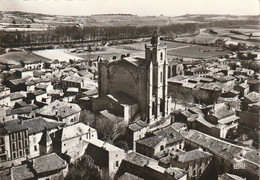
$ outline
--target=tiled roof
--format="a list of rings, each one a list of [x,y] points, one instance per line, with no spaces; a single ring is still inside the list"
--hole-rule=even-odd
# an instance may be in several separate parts
[[[28,132],[29,134],[33,134],[41,132],[43,132],[46,127],[48,131],[49,130],[64,126],[65,124],[66,123],[56,122],[51,122],[46,120],[41,117],[36,117],[36,118],[25,120],[23,120],[23,125],[28,128]]]
[[[24,165],[16,166],[12,167],[11,170],[12,176],[14,180],[18,179],[20,180],[31,179],[35,178],[34,174],[33,173],[30,169],[27,164],[22,164]]]
[[[84,80],[85,79],[81,77],[71,76],[67,76],[67,77],[63,79],[63,81],[67,81],[77,83],[82,83]]]
[[[25,107],[29,105],[27,104],[23,101],[18,101],[20,102],[16,102],[16,104],[22,106],[20,107]]]
[[[135,123],[131,124],[127,127],[134,132],[141,130],[143,127],[142,127]]]
[[[111,152],[124,152],[124,150],[111,144],[101,140],[97,139],[96,139],[90,143],[89,146],[95,146],[99,148],[103,148],[101,149]]]
[[[222,174],[218,176],[218,180],[245,180],[245,179],[236,175],[227,173],[223,173],[225,174]]]
[[[177,159],[176,160],[182,163],[184,163],[194,161],[201,159],[205,159],[213,156],[209,153],[203,151],[199,149],[194,149],[196,150],[193,150],[186,152],[181,153],[177,155]]]
[[[34,92],[35,97],[36,96],[41,95],[46,93],[47,92],[42,90],[38,90]]]
[[[143,179],[130,173],[126,172],[121,176],[120,177],[118,180],[143,180]]]
[[[32,165],[37,174],[52,172],[52,171],[65,169],[68,165],[65,161],[56,154],[54,153],[50,153],[52,154],[49,154],[32,159]]]
[[[158,136],[167,137],[167,144],[172,144],[170,143],[178,142],[184,140],[184,139],[181,135],[181,134],[174,130],[174,128],[170,126],[167,127],[162,129],[155,132],[154,134]]]
[[[12,84],[16,85],[25,83],[28,78],[30,78],[29,75],[28,77],[17,79],[9,80]]]
[[[156,136],[146,137],[142,139],[138,139],[140,140],[136,141],[136,143],[141,144],[148,147],[153,148],[157,145],[162,141],[166,138],[165,137],[159,136],[158,136],[154,135]]]
[[[13,109],[11,110],[11,114],[29,114],[34,110],[38,108],[38,106],[34,104],[30,104],[30,105],[24,107]]]
[[[111,112],[110,112],[107,110],[102,110],[104,111],[100,111],[99,113],[108,119],[113,121],[114,122],[121,122],[123,119],[123,117],[119,116],[116,115]]]
[[[253,103],[260,102],[260,93],[254,91],[250,93],[245,96],[245,98],[249,100],[249,101]]]
[[[136,152],[130,152],[132,153],[128,153],[124,159],[124,161],[126,161],[139,166],[143,167],[149,163],[159,164],[158,163],[157,161],[153,159],[143,155]]]
[[[72,125],[66,126],[63,128],[55,132],[55,134],[54,138],[59,140],[62,141],[76,137],[78,137],[88,133],[89,132],[97,131],[93,128],[80,122]]]
[[[10,99],[11,101],[19,99],[21,99],[25,96],[21,93],[19,92],[12,92],[14,93],[10,93]]]
[[[37,110],[38,115],[47,116],[59,117],[64,118],[77,113],[81,111],[81,109],[77,104],[65,102],[63,100],[62,102],[57,100],[47,105],[42,108]]]
[[[194,143],[200,146],[201,147],[205,148],[214,155],[216,155],[224,159],[234,165],[238,163],[238,162],[242,162],[245,166],[245,170],[254,174],[258,176],[260,176],[260,166],[259,168],[260,160],[259,153],[255,150],[232,144],[216,138],[200,132],[195,130],[189,130],[189,132],[186,132],[182,134],[185,138],[185,139]],[[239,159],[241,160],[237,160],[237,156]]]
[[[182,177],[186,174],[188,173],[186,171],[176,167],[170,167],[168,168],[164,171],[175,178],[173,179],[180,179]]]
[[[224,77],[214,77],[217,81],[221,82],[225,82],[229,81],[234,80],[234,77],[232,76],[226,76]]]
[[[22,124],[22,121],[17,119],[18,120],[13,120],[7,121],[3,123],[0,124],[0,129],[2,129],[2,128],[5,129],[8,134],[11,133],[22,131],[27,130],[28,128]],[[2,133],[3,130],[1,130]]]

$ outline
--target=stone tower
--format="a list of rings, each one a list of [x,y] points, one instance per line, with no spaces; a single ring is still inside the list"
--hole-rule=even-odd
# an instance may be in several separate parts
[[[148,65],[149,63],[148,77],[149,81],[148,94],[149,112],[149,116],[148,118],[150,123],[154,122],[153,121],[161,119],[161,117],[164,117],[168,115],[169,102],[168,95],[167,70],[168,72],[167,50],[167,46],[165,45],[161,45],[160,42],[160,37],[157,32],[155,32],[151,40],[151,44],[146,44],[145,47],[145,60]]]

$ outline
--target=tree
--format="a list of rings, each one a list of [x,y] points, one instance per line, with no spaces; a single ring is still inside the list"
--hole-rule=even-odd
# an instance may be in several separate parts
[[[202,101],[208,98],[208,94],[204,91],[199,89],[197,89],[193,91],[194,99],[197,99],[199,101],[199,105],[201,102]]]
[[[129,147],[126,141],[119,141],[115,143],[114,144],[114,145],[120,148],[125,150],[125,152],[128,152],[129,151]]]
[[[65,176],[65,180],[73,180],[86,179],[93,180],[91,179],[100,180],[102,179],[102,172],[99,167],[94,164],[94,161],[91,156],[87,155],[83,155],[83,157],[74,164],[69,167],[69,171],[66,177]]]

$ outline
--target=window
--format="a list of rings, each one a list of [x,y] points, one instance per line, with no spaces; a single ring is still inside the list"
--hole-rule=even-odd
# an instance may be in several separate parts
[[[200,167],[199,172],[198,176],[199,175],[203,174],[202,173],[202,169]]]
[[[13,156],[13,158],[16,158],[16,153],[14,151]]]
[[[193,176],[196,176],[196,170],[193,170]]]
[[[74,122],[73,117],[70,122],[73,122],[73,120]]]
[[[160,58],[162,62],[163,59],[163,53],[161,51]]]
[[[66,144],[63,145],[66,146]]]
[[[15,140],[15,134],[12,134],[11,137],[12,140]]]
[[[12,143],[12,150],[15,151],[16,149],[16,144],[14,143]]]
[[[34,146],[34,151],[37,151],[37,146]]]
[[[19,155],[20,157],[23,156],[23,152],[21,151],[19,151]]]
[[[160,151],[163,151],[164,150],[164,146],[162,144],[160,147]]]
[[[119,166],[119,161],[116,161],[114,164],[114,168],[118,168]]]
[[[21,149],[22,147],[22,142],[20,140],[18,143],[18,148]]]

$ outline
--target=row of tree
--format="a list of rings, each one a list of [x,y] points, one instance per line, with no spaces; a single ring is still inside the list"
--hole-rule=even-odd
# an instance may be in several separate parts
[[[68,43],[77,42],[100,41],[119,40],[150,37],[156,29],[160,28],[160,34],[164,36],[174,36],[179,34],[188,33],[193,33],[199,30],[199,28],[236,26],[247,25],[249,24],[252,25],[258,24],[258,22],[254,20],[220,20],[222,21],[217,21],[202,23],[190,23],[174,24],[166,25],[158,27],[154,26],[93,26],[89,27],[65,26],[59,26],[54,29],[50,30],[42,31],[13,31],[9,32],[4,30],[0,31],[0,47],[15,47],[31,45],[52,44]]]

